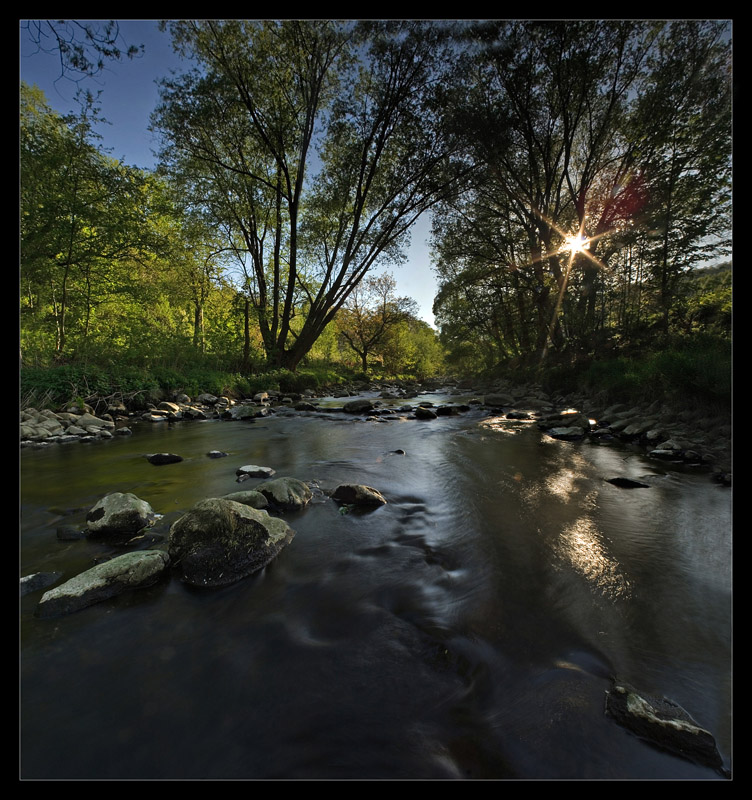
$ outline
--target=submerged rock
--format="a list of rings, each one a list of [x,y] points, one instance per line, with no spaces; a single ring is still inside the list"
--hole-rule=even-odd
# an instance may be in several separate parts
[[[606,713],[619,724],[654,746],[701,765],[713,768],[725,776],[728,775],[712,734],[699,726],[682,707],[668,699],[642,696],[630,685],[617,683],[606,695]]]
[[[96,566],[78,575],[44,594],[41,599],[37,610],[38,616],[45,618],[74,612],[132,589],[153,585],[166,570],[169,563],[169,554],[159,550],[149,550],[124,554]]]
[[[149,462],[154,465],[161,465],[181,462],[183,458],[177,454],[167,453],[156,453],[152,454],[147,454],[146,457]]]
[[[198,503],[171,526],[169,538],[169,553],[185,581],[195,586],[220,586],[233,583],[265,567],[293,539],[295,532],[284,520],[270,516],[267,512],[224,498],[211,498]]]
[[[33,592],[46,588],[54,583],[62,577],[62,572],[38,572],[22,577],[19,582],[20,590],[20,595],[24,596]]]
[[[553,438],[566,441],[575,441],[581,439],[585,436],[586,432],[583,428],[573,426],[571,427],[557,427],[546,430],[546,433]]]
[[[650,488],[649,484],[623,477],[617,477],[610,479],[606,479],[606,481],[620,488]]]

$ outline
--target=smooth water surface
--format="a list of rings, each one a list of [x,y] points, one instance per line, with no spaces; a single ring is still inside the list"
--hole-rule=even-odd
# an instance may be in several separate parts
[[[339,414],[279,414],[254,423],[214,421],[136,425],[133,436],[21,452],[21,574],[58,570],[71,577],[114,549],[99,541],[58,542],[55,529],[62,524],[82,525],[87,509],[109,491],[134,492],[163,516],[154,530],[166,536],[170,524],[198,500],[256,486],[256,479],[237,484],[235,469],[254,462],[321,488],[305,511],[286,516],[297,535],[275,561],[254,576],[226,588],[197,591],[173,579],[60,618],[41,620],[33,616],[41,591],[21,599],[21,776],[25,778],[364,778],[603,779],[648,778],[717,779],[717,773],[652,748],[604,716],[605,693],[616,675],[646,694],[663,695],[678,703],[715,736],[727,767],[731,768],[731,492],[692,470],[654,462],[622,445],[557,442],[530,425],[472,413],[425,422],[401,419],[375,422]],[[371,512],[342,514],[325,493],[343,482],[365,483],[382,491],[389,503]],[[643,478],[652,488],[625,491],[604,481],[619,475]],[[156,467],[142,457],[151,452],[178,452],[184,462]],[[215,461],[205,455],[214,448],[231,454]]]

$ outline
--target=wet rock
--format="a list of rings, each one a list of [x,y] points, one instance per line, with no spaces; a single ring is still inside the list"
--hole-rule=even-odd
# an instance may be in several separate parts
[[[168,453],[155,453],[153,454],[147,454],[146,457],[149,462],[154,465],[162,465],[176,463],[183,461],[182,457],[176,454]]]
[[[20,596],[25,596],[36,591],[44,589],[58,581],[62,576],[62,572],[38,572],[22,577],[19,582],[20,592]]]
[[[188,406],[183,408],[182,413],[183,418],[187,420],[202,419],[208,419],[207,415],[202,409],[192,406]]]
[[[270,502],[274,506],[283,511],[296,511],[301,509],[312,499],[312,492],[309,486],[300,480],[290,477],[282,477],[263,482],[256,486],[256,491],[261,492]]]
[[[650,488],[649,484],[647,484],[631,479],[623,477],[615,477],[617,478],[606,479],[606,481],[620,488]]]
[[[208,457],[213,459],[222,458],[228,456],[228,454],[222,451],[212,450],[207,453]]]
[[[657,748],[667,751],[700,765],[708,766],[727,776],[713,736],[710,732],[700,727],[682,707],[668,699],[640,695],[631,685],[617,683],[606,695],[606,713],[619,724]]]
[[[240,476],[264,478],[271,478],[276,472],[273,468],[269,467],[254,465],[247,465],[239,467],[236,471],[236,475]]]
[[[87,514],[86,519],[87,531],[92,535],[101,535],[124,536],[135,534],[143,528],[151,526],[158,516],[147,502],[140,499],[135,494],[114,492],[107,495],[96,503]]]
[[[585,436],[586,431],[582,428],[572,426],[570,427],[557,427],[547,430],[546,433],[553,438],[566,441],[575,441],[581,439]]]
[[[224,498],[211,498],[198,503],[171,526],[169,538],[169,553],[185,581],[195,586],[219,586],[233,583],[265,567],[293,538],[295,533],[284,520],[270,516],[267,512]]]
[[[366,399],[356,399],[343,405],[343,410],[347,413],[359,414],[360,413],[368,413],[375,409],[376,405],[372,400]]]
[[[230,493],[223,496],[223,499],[231,500],[258,509],[264,509],[268,507],[269,503],[268,499],[260,492],[252,490],[247,490]]]
[[[45,618],[74,612],[86,607],[118,595],[126,591],[154,584],[165,572],[169,563],[168,554],[163,551],[151,550],[123,554],[96,566],[78,575],[44,594],[41,599],[37,611],[38,616]]]
[[[385,505],[387,501],[380,492],[372,487],[360,484],[341,484],[335,490],[332,495],[333,499],[341,504],[361,506],[374,506]]]
[[[245,403],[228,408],[223,412],[222,417],[225,419],[252,421],[269,413],[268,407],[254,404]]]
[[[437,413],[430,408],[421,405],[415,408],[415,417],[420,420],[432,420],[437,418]]]
[[[669,460],[679,459],[681,455],[681,451],[670,449],[665,449],[659,448],[649,451],[648,456],[656,459]]]

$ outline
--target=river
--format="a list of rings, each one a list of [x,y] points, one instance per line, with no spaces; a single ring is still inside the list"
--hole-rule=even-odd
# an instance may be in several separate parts
[[[342,414],[278,414],[253,423],[216,420],[134,425],[131,437],[21,451],[21,574],[59,570],[68,578],[114,550],[100,540],[58,541],[56,527],[83,524],[86,511],[109,491],[133,492],[162,514],[154,532],[166,534],[170,524],[198,500],[256,486],[258,479],[236,483],[235,469],[252,462],[328,490],[344,482],[364,483],[380,490],[389,503],[366,513],[343,513],[321,492],[304,511],[285,515],[297,536],[266,569],[229,587],[197,591],[174,579],[55,619],[33,616],[41,591],[20,599],[20,777],[35,779],[719,779],[714,771],[658,750],[623,729],[603,713],[613,674],[645,693],[673,699],[714,735],[727,768],[731,768],[731,490],[714,484],[706,473],[650,460],[640,451],[616,442],[562,442],[546,436],[532,423],[506,421],[476,409],[456,417],[372,422]],[[178,452],[183,462],[153,467],[142,455],[154,452]],[[651,488],[626,490],[604,481],[617,475],[644,479]],[[213,449],[229,452],[228,458],[208,459]]]

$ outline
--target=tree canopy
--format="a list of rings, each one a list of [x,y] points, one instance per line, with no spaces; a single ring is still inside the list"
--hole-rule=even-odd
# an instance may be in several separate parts
[[[467,157],[477,166],[476,181],[443,203],[434,218],[434,248],[441,287],[433,308],[449,340],[481,336],[487,363],[519,356],[539,358],[551,351],[593,352],[606,340],[624,341],[643,324],[668,334],[681,276],[711,254],[721,257],[728,252],[731,114],[730,51],[724,23],[703,21],[645,22],[592,20],[559,22],[492,21],[468,27],[462,87],[448,107],[449,116],[465,133]]]
[[[434,335],[384,272],[403,264],[412,225],[422,215],[432,215],[432,258],[439,285],[433,308],[450,364],[465,371],[506,363],[585,358],[703,331],[727,337],[730,330],[730,271],[706,272],[707,263],[729,257],[731,220],[731,57],[728,24],[704,20],[441,21],[253,20],[167,20],[162,27],[193,66],[163,79],[151,126],[161,137],[160,165],[154,174],[111,159],[100,147],[98,99],[80,91],[78,113],[53,113],[37,88],[22,85],[20,101],[21,213],[21,341],[24,358],[41,361],[99,357],[148,361],[147,351],[216,359],[243,369],[295,369],[315,352],[350,358],[337,342],[356,355],[363,371],[376,364],[395,373],[443,363]],[[41,47],[58,48],[65,69],[89,76],[123,54],[117,24],[30,21]]]
[[[269,365],[295,368],[361,281],[375,265],[398,262],[414,220],[435,204],[457,176],[447,165],[456,140],[443,129],[436,104],[437,89],[447,68],[446,50],[451,44],[441,26],[416,21],[357,23],[289,20],[262,21],[169,22],[176,49],[197,59],[201,68],[163,82],[162,102],[154,116],[154,126],[164,135],[163,166],[226,231],[228,245],[245,268],[246,291],[259,325]]]

